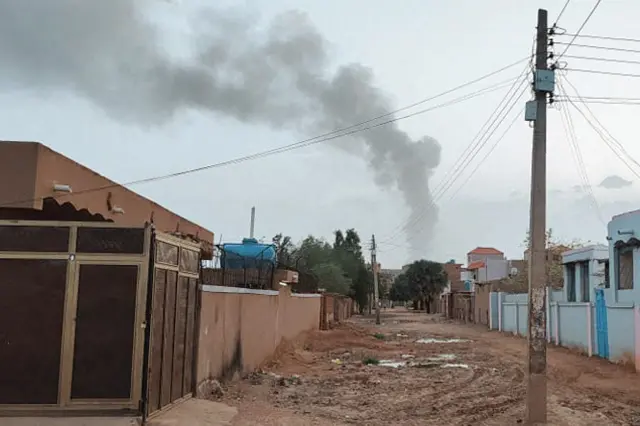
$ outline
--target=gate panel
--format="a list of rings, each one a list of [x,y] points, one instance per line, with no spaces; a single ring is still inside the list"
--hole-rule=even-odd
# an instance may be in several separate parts
[[[190,392],[193,387],[193,369],[195,364],[193,355],[195,352],[195,346],[196,312],[197,282],[196,278],[188,278],[188,285],[187,318],[186,330],[185,349],[184,374],[182,394],[184,395]]]
[[[605,358],[609,358],[608,326],[606,302],[603,289],[596,289],[596,324],[597,340],[598,356]]]
[[[151,231],[149,227],[123,227],[110,223],[11,221],[0,221],[0,356],[0,412],[31,412],[77,410],[89,411],[100,410],[136,411],[139,407],[142,387],[142,364],[144,352],[144,325]]]
[[[80,264],[78,270],[78,292],[73,365],[73,377],[71,391],[71,399],[131,399],[132,362],[132,350],[134,343],[137,286],[139,269],[137,265]]]
[[[173,401],[183,397],[184,366],[185,358],[185,339],[187,312],[188,286],[188,277],[180,276],[178,280],[178,285],[176,294],[174,344],[174,350],[172,376],[172,386],[171,397]]]
[[[164,321],[163,335],[162,368],[161,399],[161,408],[172,402],[171,395],[172,374],[174,342],[175,318],[175,307],[177,284],[177,271],[167,271],[167,278],[165,298]]]
[[[161,233],[156,233],[155,247],[153,297],[151,303],[152,309],[150,321],[151,327],[149,339],[148,368],[146,415],[150,416],[191,394],[194,386],[193,372],[196,337],[198,276],[199,270],[199,245],[192,243]]]
[[[57,404],[58,398],[64,303],[67,268],[67,260],[10,259],[0,259],[0,325],[0,404]]]
[[[148,394],[147,407],[147,412],[155,412],[161,408],[160,395],[162,379],[161,375],[162,367],[163,339],[162,340],[164,325],[164,304],[166,289],[167,271],[162,269],[155,269],[152,298],[152,314],[150,328],[150,341],[148,371],[147,385],[149,390]]]

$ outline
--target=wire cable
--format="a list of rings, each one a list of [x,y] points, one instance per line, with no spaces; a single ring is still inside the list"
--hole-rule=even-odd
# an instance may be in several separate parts
[[[633,106],[636,105],[640,106],[640,99],[596,99],[582,98],[582,99],[571,97],[560,96],[555,98],[555,102],[562,103],[572,101],[578,101],[587,104],[617,105],[629,105]]]
[[[577,72],[594,74],[605,75],[616,76],[636,78],[640,78],[640,74],[628,73],[624,73],[608,71],[598,70],[583,69],[577,68],[564,68],[564,70],[569,71],[573,71]]]
[[[452,195],[447,202],[451,202],[463,187],[465,186],[478,170],[483,163],[484,163],[497,147],[505,137],[508,133],[525,111],[524,106],[513,118],[513,119],[502,134],[497,138],[495,142],[490,149],[484,156],[472,171],[462,183],[455,191]],[[514,103],[512,109],[511,107],[510,112],[516,104]]]
[[[640,50],[636,49],[620,48],[615,47],[603,46],[584,44],[578,44],[574,43],[572,44],[561,42],[554,42],[554,45],[563,45],[567,47],[566,51],[571,45],[575,47],[587,48],[599,50],[603,50],[619,52],[630,53],[640,53]],[[560,54],[555,58],[560,60]]]
[[[480,144],[482,138],[487,132],[490,127],[495,124],[498,118],[515,95],[518,89],[518,80],[516,80],[489,117],[457,160],[452,169],[443,178],[443,182],[449,181],[464,168],[469,157],[472,156]],[[519,86],[526,82],[525,75],[527,71],[528,67],[525,68],[517,79],[521,79]],[[434,194],[443,190],[442,184],[440,188],[435,190]],[[499,108],[503,105],[501,109]]]
[[[612,41],[633,42],[640,42],[640,39],[622,37],[608,36],[604,36],[585,34],[580,34],[564,33],[559,35],[563,36],[567,36],[579,38],[584,39],[592,39]]]
[[[421,221],[444,193],[443,189],[451,182],[458,178],[464,165],[472,154],[481,145],[481,139],[495,122],[499,116],[501,106],[509,96],[510,92],[512,97],[517,92],[513,89],[517,86],[514,84],[507,92],[503,98],[472,140],[455,162],[453,166],[445,175],[433,192],[433,198],[430,204],[422,207],[422,213],[415,217],[411,214],[389,232],[389,236],[380,240],[383,241],[389,241],[395,238],[406,229]],[[520,75],[521,83],[526,83],[525,75],[528,68],[528,64]]]
[[[438,194],[448,182],[457,179],[456,174],[461,174],[461,169],[470,156],[477,148],[481,141],[481,136],[486,133],[491,126],[498,119],[500,107],[511,92],[512,94],[510,99],[518,92],[513,89],[517,87],[517,82],[520,81],[520,87],[527,82],[525,76],[528,69],[528,63],[519,76],[495,109],[469,144],[458,158],[451,169],[447,172],[440,183],[433,192],[433,200],[429,205],[423,207],[423,213],[415,217],[411,214],[389,232],[389,236],[379,241],[388,241],[393,238],[399,232],[401,233],[408,225],[419,222],[435,204],[438,198]],[[492,123],[490,120],[496,115]]]
[[[598,119],[597,117],[585,103],[582,103],[591,116],[591,118],[587,116],[583,110],[573,101],[569,99],[569,102],[582,116],[606,145],[636,177],[640,178],[640,174],[631,166],[630,161],[640,168],[640,164],[628,153],[624,147],[606,128]],[[566,77],[564,80],[576,93],[579,99],[580,96],[575,87]],[[594,124],[594,120],[602,129],[602,130]]]
[[[636,60],[629,60],[613,58],[603,58],[588,56],[570,55],[566,55],[562,58],[569,58],[583,60],[587,60],[603,62],[621,63],[626,64],[636,65],[640,65],[640,61]]]
[[[467,155],[463,152],[461,157],[465,156],[460,164],[466,166],[476,157],[504,120],[506,116],[526,91],[527,78],[523,78],[519,87],[509,97],[510,90],[498,105],[485,124],[482,126],[480,131],[472,141],[465,152],[471,147],[471,149]],[[428,213],[462,174],[465,168],[456,167],[458,173],[442,180],[440,184],[434,192],[432,202],[427,206],[423,207],[422,212],[416,216],[411,215],[402,223],[393,229],[389,236],[380,241],[388,242],[394,240],[401,233],[420,223]],[[513,99],[513,103],[505,115],[503,115],[497,125],[491,129],[501,115],[509,105]],[[518,92],[520,88],[520,95],[514,101],[513,98]],[[525,88],[522,87],[522,83],[525,83]],[[504,103],[502,109],[499,108]],[[492,123],[487,126],[490,121]]]
[[[559,14],[554,22],[553,27],[556,27],[557,25],[557,24],[563,15],[568,6],[570,2],[570,0],[566,0],[565,4],[564,5]]]
[[[333,132],[322,138],[314,137],[276,148],[216,163],[172,173],[131,181],[121,184],[115,183],[64,194],[58,194],[50,198],[59,199],[94,192],[106,190],[122,186],[126,187],[174,178],[203,171],[241,163],[247,161],[255,160],[325,142],[373,129],[441,108],[459,103],[505,87],[520,77],[516,77],[498,83],[443,103],[408,114],[364,127],[350,126],[348,131],[340,133]],[[4,207],[37,201],[37,199],[24,199],[0,203],[0,207]]]
[[[514,116],[513,119],[502,134],[498,138],[491,148],[486,152],[484,156],[463,182],[454,192],[447,202],[451,202],[459,192],[473,176],[484,163],[517,121],[524,110],[524,108],[522,108],[519,113]],[[483,146],[488,142],[509,114],[515,107],[526,92],[527,91],[521,91],[520,96],[514,100],[498,124],[485,139]],[[437,199],[441,199],[444,195],[443,191]],[[419,232],[424,228],[424,224],[419,228]],[[481,151],[478,151],[477,155]]]
[[[575,41],[591,18],[597,9],[600,4],[601,4],[602,0],[597,0],[594,6],[588,15],[574,35],[564,50],[558,57],[559,60],[567,51]]]
[[[578,174],[582,182],[581,188],[589,200],[603,226],[606,226],[600,206],[595,196],[587,171],[577,137],[573,121],[570,112],[565,108],[561,108],[561,120],[569,146],[571,150]],[[557,82],[562,93],[566,93],[561,80]]]

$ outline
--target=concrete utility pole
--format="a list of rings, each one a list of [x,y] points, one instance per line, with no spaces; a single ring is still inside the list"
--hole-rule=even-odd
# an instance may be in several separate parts
[[[376,255],[376,248],[375,235],[372,235],[372,241],[371,260],[373,273],[374,289],[374,298],[376,318],[376,323],[377,325],[381,324],[380,317],[379,295],[378,280],[378,267]]]
[[[528,354],[526,412],[527,424],[546,424],[547,419],[546,310],[546,162],[547,92],[553,91],[553,72],[548,70],[547,64],[548,54],[548,19],[546,10],[539,9],[537,21],[537,40],[534,81],[535,101],[535,112],[532,150],[530,222],[529,288],[528,293],[529,306],[528,315]]]

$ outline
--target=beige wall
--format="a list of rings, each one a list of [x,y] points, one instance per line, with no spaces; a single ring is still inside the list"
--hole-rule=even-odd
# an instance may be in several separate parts
[[[489,316],[490,294],[492,287],[490,284],[479,285],[477,283],[475,287],[474,314],[474,323],[489,325]]]
[[[78,210],[86,209],[93,214],[102,214],[105,218],[126,226],[139,226],[152,221],[158,230],[170,233],[178,231],[184,234],[196,236],[201,240],[212,245],[214,237],[212,232],[164,208],[158,204],[100,175],[94,171],[39,143],[33,142],[12,142],[0,141],[0,204],[11,204],[7,207],[15,207],[42,209],[42,198],[54,197],[60,205],[70,201]],[[54,183],[71,185],[73,194],[56,193],[53,189]],[[107,202],[110,193],[110,204],[123,208],[125,214],[117,214],[110,211]],[[15,201],[26,201],[19,204]]]
[[[283,339],[293,339],[302,332],[319,328],[320,308],[320,297],[302,297],[291,294],[288,286],[279,291],[257,291],[262,294],[236,293],[244,290],[226,287],[223,293],[219,287],[205,286],[202,293],[201,316],[197,366],[197,384],[209,379],[229,378],[236,372],[242,374],[254,370],[272,354]]]

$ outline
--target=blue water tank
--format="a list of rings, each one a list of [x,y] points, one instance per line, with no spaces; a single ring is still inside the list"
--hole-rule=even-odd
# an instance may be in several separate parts
[[[232,269],[255,268],[259,266],[276,265],[276,250],[274,244],[267,244],[259,243],[256,239],[250,238],[246,238],[240,243],[226,243],[222,245],[222,263],[224,268]]]

